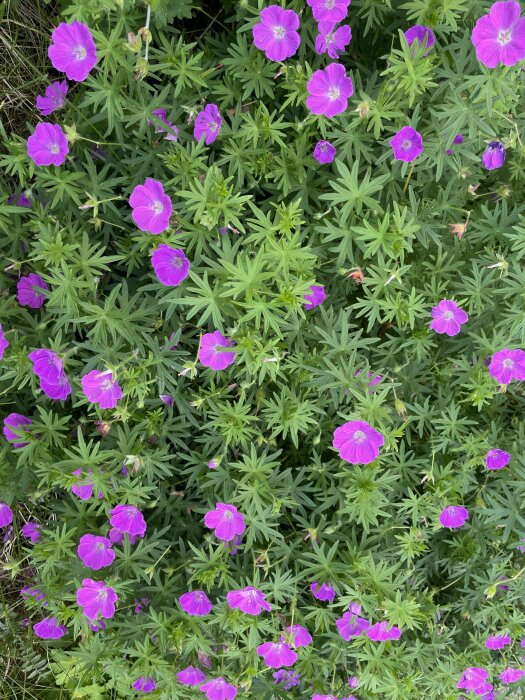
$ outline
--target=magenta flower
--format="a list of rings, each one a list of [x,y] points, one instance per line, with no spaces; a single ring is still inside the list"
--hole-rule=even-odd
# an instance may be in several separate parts
[[[179,134],[179,128],[167,119],[167,114],[166,109],[162,108],[157,109],[153,110],[151,114],[156,117],[169,129],[175,133],[173,134],[169,133],[166,129],[160,126],[156,125],[155,128],[155,133],[166,133],[165,140],[176,141]],[[151,125],[152,124],[151,120],[148,120],[148,124]]]
[[[222,118],[219,112],[217,105],[213,104],[209,104],[196,116],[194,127],[194,137],[198,142],[204,135],[206,145],[209,145],[215,141],[219,135],[222,123]]]
[[[525,670],[511,668],[509,667],[499,674],[498,678],[505,684],[511,684],[516,682],[520,680],[525,674]]]
[[[87,476],[82,479],[83,468],[78,469],[73,471],[72,474],[80,478],[72,486],[72,493],[82,500],[88,500],[92,497],[94,489],[94,485],[91,479]],[[99,499],[103,498],[102,491],[98,495]],[[92,473],[92,469],[88,469],[88,474]]]
[[[350,3],[350,0],[307,0],[307,4],[311,7],[314,18],[317,22],[328,22],[337,23],[343,21],[346,17],[348,13],[348,7]]]
[[[397,640],[401,635],[401,631],[398,627],[394,626],[389,627],[386,621],[376,623],[364,631],[367,637],[373,641],[378,641]]]
[[[488,451],[487,455],[485,457],[485,464],[488,470],[498,470],[506,467],[510,460],[511,456],[510,454],[502,450],[496,448]]]
[[[179,603],[185,612],[192,616],[204,616],[210,613],[213,607],[213,606],[207,595],[202,591],[198,590],[198,591],[187,592],[179,597]]]
[[[525,58],[525,19],[520,17],[520,4],[511,0],[504,2],[495,2],[491,7],[489,13],[478,19],[472,33],[471,39],[476,51],[476,55],[479,61],[489,68],[494,68],[501,64],[507,66],[512,66]]]
[[[307,629],[299,625],[293,625],[285,628],[285,634],[282,634],[280,638],[282,642],[288,642],[294,649],[310,645],[313,640],[311,635]]]
[[[48,55],[54,68],[59,71],[65,73],[68,79],[80,82],[86,79],[96,62],[96,47],[89,29],[85,24],[75,21],[69,24],[63,22],[52,32],[52,43],[48,49]]]
[[[452,142],[452,145],[456,145],[461,144],[464,142],[464,138],[462,134],[456,134]],[[446,152],[447,155],[452,155],[453,152],[452,149],[447,149]]]
[[[468,691],[472,690],[477,694],[481,694],[484,692],[488,692],[492,689],[492,685],[485,691],[485,687],[491,685],[486,683],[489,673],[485,669],[476,667],[468,667],[463,673],[456,687],[459,689],[463,689]],[[480,688],[482,692],[478,692]]]
[[[439,520],[442,526],[448,528],[455,529],[463,526],[469,517],[468,509],[462,506],[448,506],[440,513]]]
[[[423,153],[423,140],[420,133],[410,126],[405,126],[395,134],[389,142],[393,150],[395,159],[399,161],[412,162]]]
[[[469,318],[466,312],[462,309],[452,300],[443,299],[437,305],[433,307],[431,312],[432,320],[430,324],[430,328],[439,334],[445,334],[449,336],[455,336],[461,331],[461,325],[467,322]]]
[[[245,532],[246,527],[243,515],[239,512],[235,506],[218,502],[215,509],[206,513],[204,521],[207,528],[214,529],[215,535],[218,539],[228,542],[234,539],[236,535],[241,535]]]
[[[494,635],[488,637],[485,642],[485,648],[493,650],[498,650],[503,648],[507,645],[511,645],[512,641],[511,637],[507,635]]]
[[[359,683],[357,676],[353,676],[348,678],[348,684],[350,688],[354,689],[358,687]]]
[[[3,431],[5,437],[8,441],[13,443],[13,447],[20,448],[29,444],[29,442],[20,442],[21,436],[26,432],[23,426],[31,425],[32,421],[28,418],[20,414],[13,412],[4,418],[4,427]]]
[[[52,384],[58,382],[63,371],[64,364],[62,359],[53,351],[44,349],[40,349],[32,352],[28,355],[29,360],[33,363],[33,372],[40,378]]]
[[[345,67],[341,64],[337,63],[331,63],[323,70],[318,70],[314,72],[307,84],[307,89],[309,94],[306,101],[307,106],[311,113],[318,115],[323,115],[329,118],[341,113],[347,109],[348,103],[348,98],[353,95],[353,86],[352,79],[346,75]]]
[[[205,366],[215,371],[223,370],[233,363],[236,355],[236,351],[230,349],[235,343],[223,336],[221,332],[217,330],[211,333],[207,333],[202,336],[198,353],[198,360]]]
[[[35,309],[41,307],[44,303],[46,294],[41,292],[49,289],[47,285],[39,275],[31,272],[29,275],[21,277],[17,284],[17,297],[20,305]]]
[[[299,17],[294,11],[282,9],[279,5],[272,5],[260,11],[260,22],[254,25],[252,31],[255,46],[264,52],[267,58],[273,61],[283,61],[296,53],[300,43],[300,37],[297,31],[299,24]]]
[[[4,503],[0,503],[0,527],[4,527],[11,524],[13,520],[13,514],[11,509],[8,505]]]
[[[325,140],[319,140],[314,149],[313,156],[319,163],[323,164],[332,163],[336,155],[336,148],[329,142]]]
[[[487,147],[482,156],[482,163],[485,169],[490,170],[498,169],[504,165],[506,158],[506,150],[502,143],[497,141],[493,141],[488,144]]]
[[[27,522],[21,529],[21,533],[33,543],[35,543],[40,540],[41,536],[40,530],[41,526],[38,522]]]
[[[274,683],[282,685],[284,690],[288,690],[300,684],[300,674],[292,670],[285,669],[281,669],[273,673]]]
[[[2,328],[2,326],[0,323],[0,360],[2,360],[6,349],[9,345],[9,343],[5,337],[5,334]]]
[[[257,646],[257,654],[264,658],[265,663],[268,667],[277,669],[286,666],[292,666],[296,661],[298,657],[296,652],[289,647],[288,644],[281,642],[275,643],[267,642]]]
[[[69,147],[67,139],[61,128],[58,124],[53,124],[46,122],[40,122],[36,127],[34,132],[27,140],[27,154],[37,166],[45,166],[52,165],[59,166],[63,164],[69,151]]]
[[[152,677],[146,677],[142,676],[133,681],[132,688],[142,693],[147,693],[151,692],[157,688],[156,683]]]
[[[54,383],[49,383],[42,379],[40,381],[40,388],[48,397],[54,400],[65,400],[71,393],[71,387],[65,373],[62,373],[59,378],[58,382]]]
[[[384,437],[365,421],[350,421],[335,429],[333,439],[333,447],[339,451],[340,458],[352,464],[367,464],[372,462],[378,457],[380,448],[384,443]]]
[[[331,602],[335,599],[336,593],[335,589],[331,585],[327,583],[323,583],[319,584],[317,582],[313,582],[310,586],[311,592],[316,599],[323,601],[327,601]]]
[[[312,285],[310,288],[310,293],[304,296],[304,301],[303,305],[305,309],[309,310],[318,306],[322,304],[326,298],[326,294],[323,285]]]
[[[146,522],[142,513],[136,506],[124,504],[120,504],[110,511],[110,525],[120,532],[129,534],[131,536],[143,537],[147,527]]]
[[[122,390],[110,369],[103,372],[97,370],[93,370],[81,377],[81,382],[84,394],[90,403],[99,404],[101,409],[115,408],[118,402],[122,397]]]
[[[330,695],[313,694],[311,700],[338,700],[335,696],[331,695]]]
[[[164,192],[164,188],[161,182],[151,178],[146,178],[144,184],[135,186],[129,199],[129,203],[133,210],[132,217],[135,223],[140,230],[149,232],[156,235],[164,231],[169,227],[169,223],[172,212],[172,203],[170,197]]]
[[[370,623],[365,619],[358,616],[358,613],[354,613],[353,611],[348,611],[343,614],[343,616],[335,621],[340,635],[345,641],[350,641],[351,638],[358,637],[370,627]]]
[[[238,609],[247,614],[256,616],[260,614],[262,610],[271,611],[271,606],[266,600],[265,594],[261,591],[251,586],[249,586],[242,589],[231,591],[227,593],[227,600],[228,604],[231,609]]]
[[[513,380],[521,381],[525,380],[525,351],[518,349],[509,349],[505,348],[495,353],[492,357],[489,366],[489,372],[500,384],[507,385]]]
[[[435,44],[435,37],[433,32],[430,28],[420,25],[414,25],[404,32],[405,37],[409,46],[411,46],[416,40],[421,46],[426,40],[426,48],[429,49]]]
[[[327,53],[330,58],[334,59],[338,59],[341,52],[343,52],[352,39],[351,29],[349,25],[341,25],[336,30],[336,22],[319,22],[318,28],[319,32],[316,38],[315,43],[315,50],[317,54]]]
[[[210,680],[199,687],[200,691],[204,692],[209,700],[234,700],[237,694],[237,688],[234,686],[226,682],[223,677],[218,677],[220,678]]]
[[[190,263],[182,250],[174,248],[166,244],[161,244],[152,252],[152,265],[159,281],[166,286],[176,286],[180,285],[182,281],[188,277],[190,268]]]
[[[43,116],[47,116],[56,110],[60,109],[63,105],[68,91],[68,85],[66,81],[56,81],[46,87],[45,96],[37,96],[36,101],[36,107]]]
[[[108,618],[113,618],[115,611],[115,607],[118,597],[114,590],[102,581],[95,581],[89,578],[82,580],[82,587],[77,590],[76,599],[79,606],[83,608],[83,614],[88,618],[93,620],[99,617]]]
[[[51,616],[45,618],[33,626],[33,630],[36,636],[43,639],[58,639],[65,635],[68,631],[64,625],[60,625],[55,617],[49,617]]]
[[[79,557],[82,561],[83,565],[94,570],[98,570],[110,565],[115,558],[115,554],[113,550],[111,541],[105,537],[88,534],[81,536],[77,552]]]
[[[201,669],[194,667],[190,666],[177,673],[177,680],[182,684],[192,686],[198,685],[202,683],[206,678],[204,673]]]

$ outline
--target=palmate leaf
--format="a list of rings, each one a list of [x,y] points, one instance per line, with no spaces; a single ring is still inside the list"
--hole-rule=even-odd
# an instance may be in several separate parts
[[[370,169],[365,170],[364,176],[360,176],[359,162],[354,162],[351,172],[343,162],[335,161],[339,175],[338,179],[329,182],[333,192],[320,195],[320,200],[327,200],[334,205],[342,205],[340,211],[340,223],[344,225],[353,213],[360,214],[364,208],[380,213],[384,212],[378,199],[372,196],[381,191],[385,183],[389,181],[391,177],[388,173],[372,179],[372,173]]]

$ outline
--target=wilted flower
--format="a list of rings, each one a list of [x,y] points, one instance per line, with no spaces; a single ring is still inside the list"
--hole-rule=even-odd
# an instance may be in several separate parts
[[[276,671],[273,675],[274,680],[275,684],[281,684],[284,690],[288,690],[300,684],[300,678],[299,673],[292,670],[281,669]]]
[[[272,5],[260,10],[260,22],[254,25],[252,31],[255,46],[264,52],[267,58],[273,61],[283,61],[296,53],[300,43],[300,37],[297,31],[299,24],[299,16],[293,11],[284,9],[277,5]]]
[[[335,589],[329,584],[324,582],[320,584],[313,582],[310,586],[310,590],[315,598],[322,601],[327,601],[327,600],[331,602],[335,599],[336,593]]]
[[[216,509],[206,513],[204,521],[207,528],[214,529],[215,535],[218,539],[229,542],[237,535],[242,535],[246,529],[244,518],[242,514],[238,512],[237,508],[233,505],[221,503],[216,503]]]
[[[314,72],[307,84],[308,96],[306,102],[307,106],[311,113],[318,115],[323,115],[329,118],[341,113],[347,109],[348,103],[348,98],[353,95],[353,83],[351,78],[347,76],[345,68],[342,64],[336,63],[331,63],[323,70],[318,70]]]
[[[482,156],[482,162],[485,169],[490,170],[498,169],[504,165],[506,158],[506,150],[502,143],[497,141],[494,141],[489,143],[485,151]]]
[[[41,293],[49,289],[47,285],[39,275],[31,272],[29,275],[21,277],[17,284],[17,297],[20,305],[35,309],[40,307],[44,304],[45,298],[45,293]]]
[[[461,144],[464,142],[464,136],[460,134],[456,134],[452,142],[452,145],[456,145]],[[452,155],[453,152],[452,149],[447,149],[446,152],[447,155]]]
[[[45,122],[40,122],[35,128],[34,132],[27,140],[27,154],[37,166],[45,166],[52,165],[59,166],[63,164],[69,151],[69,147],[68,142],[64,133],[59,125]]]
[[[82,587],[77,590],[76,598],[78,605],[83,608],[83,613],[87,618],[95,620],[99,617],[108,618],[113,618],[115,611],[115,607],[118,597],[114,590],[102,581],[95,581],[89,578],[82,580]]]
[[[472,33],[472,42],[475,47],[478,60],[489,68],[494,68],[500,64],[507,66],[512,66],[525,58],[525,18],[520,18],[520,3],[512,0],[500,1],[493,3],[488,14],[478,19]]]
[[[213,606],[207,595],[202,591],[193,591],[185,593],[179,597],[179,603],[185,612],[192,616],[204,616],[210,613],[213,607]]]
[[[81,82],[86,79],[96,62],[96,47],[91,32],[85,24],[75,21],[69,24],[61,22],[52,34],[52,43],[48,49],[48,55],[54,68],[65,73],[68,79]]]
[[[167,117],[166,109],[162,108],[154,109],[151,114],[159,119],[169,129],[174,132],[174,135],[170,133],[164,128],[160,126],[156,125],[155,128],[155,133],[166,133],[165,140],[176,141],[179,134],[179,130],[178,127],[168,120]],[[151,120],[148,120],[148,125],[152,124]]]
[[[277,669],[286,666],[292,666],[298,658],[297,653],[290,648],[288,644],[281,642],[273,643],[267,642],[257,646],[257,654],[264,658],[265,663],[268,667]]]
[[[214,142],[219,135],[222,123],[222,118],[216,104],[209,104],[196,116],[194,127],[194,137],[198,142],[204,135],[206,145],[209,145]]]
[[[41,536],[40,530],[41,526],[39,523],[31,521],[23,525],[21,529],[21,533],[33,543],[35,543],[40,540]],[[1,510],[1,503],[0,505],[0,512]],[[0,521],[1,524],[1,518]]]
[[[511,456],[510,454],[500,449],[496,448],[489,450],[485,457],[485,464],[488,470],[498,470],[503,468],[507,466],[510,460]]]
[[[67,82],[65,81],[56,81],[46,87],[45,96],[37,96],[36,101],[36,107],[43,116],[47,116],[63,106],[68,90]]]
[[[311,285],[310,292],[304,296],[304,301],[303,305],[305,309],[310,310],[322,304],[326,298],[326,294],[323,285]]]
[[[448,506],[440,513],[439,520],[442,526],[452,529],[462,527],[469,517],[468,509],[462,506]]]
[[[94,489],[94,485],[91,478],[89,476],[92,472],[91,468],[87,470],[87,475],[82,478],[83,473],[83,469],[80,468],[72,472],[73,475],[79,477],[72,487],[72,493],[82,500],[87,500],[92,497]],[[103,497],[102,492],[99,492],[98,497],[99,499]]]
[[[181,249],[177,249],[165,244],[161,244],[152,252],[152,266],[159,281],[166,286],[176,286],[180,285],[182,281],[188,277],[190,268],[190,262]]]
[[[393,150],[395,159],[399,161],[412,162],[423,153],[423,140],[420,133],[410,126],[405,126],[392,137],[389,142]]]
[[[467,313],[457,305],[457,303],[451,300],[443,299],[431,310],[432,320],[430,324],[430,328],[439,334],[445,334],[449,336],[455,336],[461,331],[461,325],[467,322],[469,317]]]
[[[235,343],[223,336],[221,332],[217,330],[211,333],[207,333],[202,336],[198,353],[198,360],[205,366],[215,371],[223,370],[234,362],[236,354],[235,350],[230,349]]]
[[[32,208],[32,203],[30,199],[22,192],[17,198],[16,194],[10,195],[7,200],[7,204],[9,205],[13,204],[14,206],[28,208]]]
[[[498,678],[505,684],[511,684],[516,682],[520,680],[525,674],[525,670],[512,668],[509,667],[499,674]]]
[[[352,464],[367,464],[372,462],[378,457],[380,448],[384,443],[384,437],[377,431],[364,421],[350,421],[335,429],[333,439],[333,447],[338,450],[341,458],[342,459]]]
[[[156,689],[156,683],[152,677],[142,677],[144,676],[138,678],[134,681],[132,685],[133,689],[143,693],[148,693]]]
[[[238,609],[247,614],[254,615],[258,615],[264,610],[271,611],[271,606],[266,600],[265,594],[261,591],[253,587],[249,586],[242,589],[231,591],[227,593],[227,600],[228,604],[231,609]]]
[[[172,203],[170,197],[164,192],[164,188],[161,182],[147,177],[143,185],[136,185],[129,199],[129,203],[132,208],[132,218],[139,229],[156,235],[164,231],[169,227],[169,223],[172,212]]]

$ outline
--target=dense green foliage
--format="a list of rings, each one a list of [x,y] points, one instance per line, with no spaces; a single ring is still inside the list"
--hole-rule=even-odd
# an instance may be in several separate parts
[[[345,113],[333,119],[312,116],[305,107],[307,79],[328,60],[314,52],[315,22],[302,0],[286,3],[301,15],[301,46],[296,56],[279,66],[253,46],[251,29],[260,8],[245,0],[200,8],[185,0],[151,0],[151,44],[129,37],[146,24],[146,4],[138,0],[79,0],[66,3],[61,19],[83,21],[91,27],[100,60],[86,82],[71,85],[65,109],[48,118],[67,127],[71,151],[63,167],[36,167],[26,154],[26,139],[39,117],[22,133],[4,136],[0,193],[0,321],[10,345],[0,365],[0,418],[13,411],[31,417],[32,442],[18,451],[2,438],[0,446],[0,492],[16,515],[2,558],[5,640],[14,664],[0,682],[6,698],[22,697],[20,679],[31,666],[27,644],[48,687],[60,686],[68,698],[131,698],[130,681],[151,674],[159,685],[151,698],[203,698],[202,693],[177,684],[175,673],[207,653],[214,671],[239,687],[238,699],[310,698],[312,692],[348,695],[347,676],[357,675],[359,700],[457,699],[456,683],[466,666],[485,666],[495,678],[506,665],[482,644],[490,632],[523,636],[524,556],[516,547],[525,536],[525,433],[523,384],[513,382],[504,393],[487,371],[486,361],[497,349],[525,347],[525,155],[524,74],[520,66],[488,70],[478,63],[469,37],[474,22],[488,7],[472,0],[353,0],[349,16],[354,39],[341,59],[354,79],[355,93]],[[120,595],[116,615],[102,632],[91,632],[74,596],[86,572],[75,551],[82,533],[107,534],[108,511],[120,502],[139,505],[149,523],[145,539],[119,549],[114,565],[98,574]],[[299,654],[300,687],[281,691],[254,649],[293,622],[309,627],[315,642]],[[175,205],[171,228],[158,236],[138,231],[130,216],[129,195],[148,176],[161,181]],[[367,467],[344,463],[332,447],[333,429],[352,419],[366,420],[386,437],[379,459]],[[27,355],[36,348],[50,348],[64,355],[74,394],[64,403],[51,401],[39,389]],[[363,636],[348,644],[339,635],[334,621],[357,599],[369,620],[387,620],[404,631],[399,641],[377,644]],[[246,517],[247,533],[235,557],[204,527],[203,516],[218,501],[234,504]],[[55,642],[38,641],[19,619],[41,617],[40,604],[17,599],[20,586],[37,584],[70,634]],[[114,369],[125,394],[115,410],[100,410],[84,398],[79,378],[91,369]],[[160,241],[183,249],[191,262],[190,276],[177,288],[164,287],[154,276],[149,256]],[[236,363],[215,373],[196,362],[200,334],[218,329],[237,342]],[[429,330],[430,309],[443,298],[456,299],[471,318],[454,339]],[[263,589],[274,610],[255,618],[227,608],[225,592],[248,585]],[[394,161],[388,139],[408,123],[423,134],[425,153],[411,165]],[[224,118],[220,138],[210,147],[193,139],[193,118],[206,102],[216,102]],[[42,310],[23,308],[16,300],[16,279],[38,272],[50,287]],[[204,620],[187,616],[176,603],[181,593],[205,589],[216,607]],[[409,49],[400,31],[415,23],[428,24],[437,35],[434,50]],[[73,469],[92,468],[95,487],[104,497],[83,502],[71,494]],[[153,109],[163,107],[181,131],[177,143],[165,140],[147,123]],[[471,519],[458,531],[442,529],[439,512],[450,503],[467,505]],[[487,141],[500,140],[508,147],[505,167],[488,173],[480,162]],[[497,473],[485,470],[484,456],[492,446],[511,452],[511,465]],[[319,138],[328,138],[338,149],[334,164],[321,166],[311,156]],[[313,600],[310,582],[330,581],[339,593],[333,605]],[[326,285],[326,302],[310,312],[303,308],[303,297],[313,283]],[[17,534],[29,517],[43,523],[43,538],[33,546]],[[13,191],[30,193],[31,209],[5,203]],[[134,599],[149,598],[150,606],[135,616]],[[371,392],[367,371],[383,377]],[[519,665],[519,651],[510,651],[505,663]],[[445,154],[457,132],[466,140]],[[162,393],[175,397],[172,409],[159,400]]]

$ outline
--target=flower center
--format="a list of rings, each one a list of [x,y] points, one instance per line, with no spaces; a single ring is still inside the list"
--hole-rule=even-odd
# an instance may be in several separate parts
[[[366,438],[366,434],[362,431],[357,430],[354,434],[354,441],[361,443],[365,441]]]
[[[446,311],[443,315],[444,320],[450,321],[451,320],[454,318],[454,315],[452,311]]]
[[[74,58],[78,61],[84,60],[87,56],[87,52],[84,46],[80,45],[79,45],[74,48],[73,53]]]
[[[327,46],[334,42],[334,33],[332,32],[325,34],[325,42]]]
[[[333,9],[335,5],[335,0],[327,0],[325,4],[325,8],[328,9]]]
[[[172,264],[174,268],[178,269],[182,268],[183,264],[183,260],[179,257],[177,256],[172,259]]]
[[[334,101],[339,98],[340,94],[340,90],[336,87],[332,86],[333,87],[330,87],[327,93],[329,99],[333,101]]]
[[[272,31],[274,38],[280,40],[284,39],[286,32],[285,28],[282,26],[278,25],[274,27]]]
[[[510,43],[512,39],[512,30],[510,29],[503,29],[499,31],[497,40],[500,45],[504,46]]]
[[[102,551],[105,549],[105,545],[103,542],[100,542],[96,543],[95,547],[97,551]]]
[[[402,146],[403,150],[407,150],[411,148],[412,147],[412,143],[411,140],[407,139],[406,139],[402,142]]]
[[[163,206],[161,202],[157,200],[155,200],[151,206],[151,208],[155,215],[157,215],[161,214],[163,210]]]
[[[56,143],[52,143],[48,145],[48,149],[51,153],[56,154],[58,154],[60,149],[59,150],[59,145]]]
[[[514,365],[514,364],[513,360],[509,359],[505,359],[502,364],[503,364],[503,367],[507,369],[511,369]]]
[[[224,519],[230,520],[233,519],[233,513],[230,511],[224,511],[223,515]],[[216,349],[222,347],[220,346],[215,346]]]
[[[111,378],[103,381],[100,386],[102,391],[109,391],[112,387],[112,385],[113,383]]]
[[[217,122],[211,121],[210,120],[207,124],[208,129],[212,131],[216,131],[218,130],[218,126]]]

